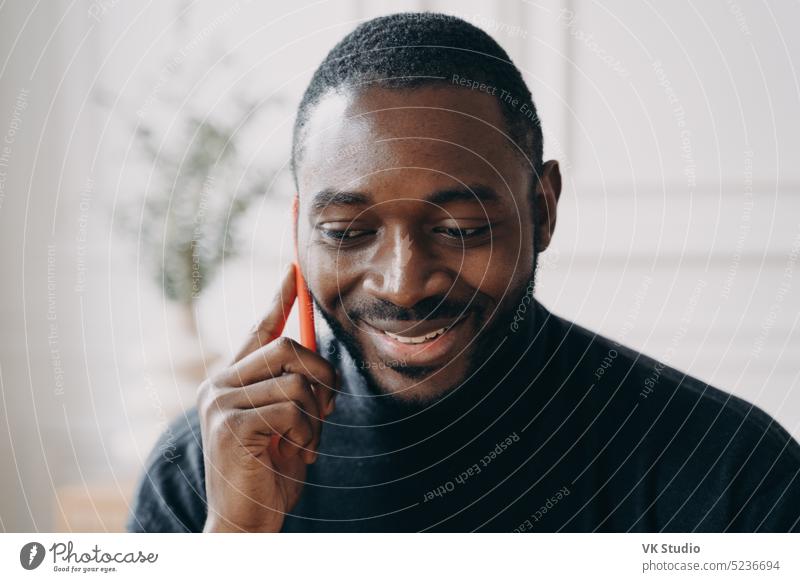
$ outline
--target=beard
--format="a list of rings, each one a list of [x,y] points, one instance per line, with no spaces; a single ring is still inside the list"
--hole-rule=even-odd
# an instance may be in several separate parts
[[[511,290],[493,313],[489,312],[490,298],[476,290],[473,299],[466,303],[452,300],[445,296],[434,296],[426,298],[410,308],[404,308],[382,300],[356,305],[345,309],[348,321],[353,322],[370,318],[403,321],[420,321],[427,318],[458,317],[474,314],[479,332],[466,356],[470,362],[466,373],[430,401],[435,401],[472,378],[477,378],[479,371],[487,370],[492,374],[492,360],[499,361],[509,350],[510,346],[505,346],[506,350],[499,350],[498,346],[503,345],[524,297],[535,289],[538,259],[538,252],[534,252],[531,275],[518,287]],[[332,331],[335,340],[341,343],[355,362],[366,361],[364,349],[357,337],[347,329],[330,313],[324,310],[312,293],[312,300]],[[411,366],[398,362],[384,362],[385,367],[411,380],[419,380],[435,372],[440,366]],[[359,371],[371,392],[387,396],[393,399],[398,398],[382,387],[376,376],[376,370],[372,367],[359,367]],[[525,320],[529,319],[532,309],[525,312]]]

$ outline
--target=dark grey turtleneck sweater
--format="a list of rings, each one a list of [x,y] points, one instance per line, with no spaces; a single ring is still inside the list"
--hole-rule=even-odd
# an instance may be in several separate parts
[[[311,466],[300,502],[286,518],[283,531],[800,531],[800,447],[777,422],[757,407],[553,315],[534,300],[532,315],[517,332],[510,330],[495,354],[471,380],[428,407],[400,406],[389,397],[370,392],[352,359],[335,343],[322,346],[345,378],[335,412],[325,423],[318,462]],[[206,517],[200,430],[196,411],[191,410],[166,432],[175,455],[161,455],[165,442],[157,445],[141,483],[128,527],[132,531],[201,531]]]

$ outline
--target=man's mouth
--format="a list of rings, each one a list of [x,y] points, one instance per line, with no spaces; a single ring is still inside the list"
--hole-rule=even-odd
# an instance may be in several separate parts
[[[412,337],[394,334],[388,331],[384,331],[385,334],[391,338],[401,343],[408,344],[421,344],[432,340],[448,331],[451,326],[446,326],[424,335]]]
[[[464,322],[469,319],[469,314],[444,323],[440,320],[416,323],[410,322],[395,322],[391,324],[363,322],[371,329],[368,338],[376,348],[380,357],[386,360],[400,361],[410,366],[427,366],[443,364],[455,357],[463,346],[468,335],[462,332],[466,329]]]

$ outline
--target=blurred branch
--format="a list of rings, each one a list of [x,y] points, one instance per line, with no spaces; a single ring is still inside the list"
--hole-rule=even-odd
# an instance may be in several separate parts
[[[124,120],[131,128],[139,154],[148,164],[155,178],[121,213],[121,223],[124,231],[135,238],[155,280],[160,284],[166,297],[190,306],[210,284],[224,261],[240,250],[236,235],[238,222],[254,202],[262,197],[279,172],[279,168],[261,162],[249,164],[243,154],[242,136],[249,129],[263,126],[262,115],[283,108],[284,102],[280,97],[257,103],[240,96],[231,97],[232,119],[224,121],[191,113],[181,97],[166,100],[154,99],[151,94],[146,101],[148,108],[159,105],[177,112],[171,120],[172,130],[165,136],[162,128],[140,113],[135,116],[127,115]],[[109,108],[112,101],[108,93],[97,92],[96,100]],[[124,107],[124,112],[136,111],[136,107]]]

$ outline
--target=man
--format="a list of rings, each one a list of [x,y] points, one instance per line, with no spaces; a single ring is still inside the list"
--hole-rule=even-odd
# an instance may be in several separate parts
[[[197,406],[167,431],[171,455],[152,454],[128,527],[134,531],[784,531],[800,528],[800,446],[762,410],[549,313],[533,296],[537,259],[553,237],[561,180],[557,161],[542,161],[542,132],[529,89],[505,52],[485,33],[458,18],[434,14],[400,14],[365,22],[339,43],[317,70],[300,104],[294,134],[293,167],[299,198],[298,258],[317,309],[331,333],[321,337],[319,354],[279,335],[296,293],[293,270],[286,271],[277,300],[230,367],[201,385]]]

